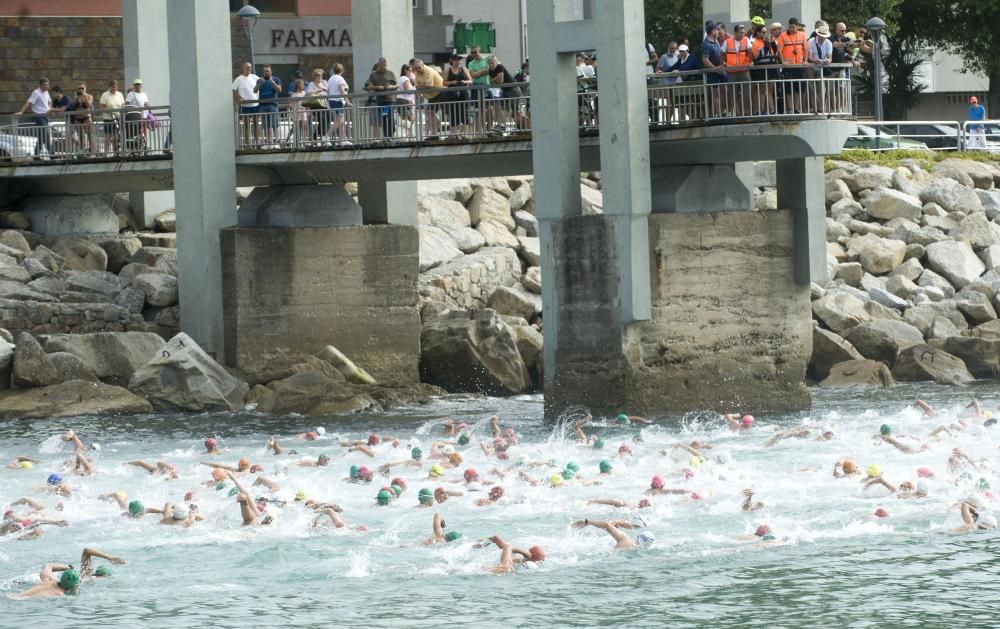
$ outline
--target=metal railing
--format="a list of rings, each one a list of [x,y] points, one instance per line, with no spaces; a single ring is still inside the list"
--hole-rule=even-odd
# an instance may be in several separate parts
[[[167,155],[170,151],[171,135],[170,106],[148,106],[141,108],[134,108],[56,112],[44,116],[29,113],[11,115],[0,118],[0,162],[29,163],[36,161],[51,162],[70,162],[82,160],[127,160]]]
[[[988,121],[966,121],[962,124],[960,133],[964,143],[963,150],[974,151],[983,151],[1000,153],[1000,122]]]

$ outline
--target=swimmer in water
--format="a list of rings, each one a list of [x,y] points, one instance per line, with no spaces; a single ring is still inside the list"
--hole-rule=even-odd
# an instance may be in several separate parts
[[[464,495],[463,492],[455,490],[448,490],[443,487],[437,487],[434,491],[434,500],[439,504],[447,501],[451,497],[460,497]]]
[[[269,524],[273,521],[273,517],[266,513],[266,499],[254,501],[247,490],[242,485],[236,477],[234,473],[230,471],[229,476],[238,492],[237,500],[240,504],[244,527],[256,524],[260,520],[260,524],[264,525]]]
[[[599,498],[587,500],[587,505],[602,505],[633,510],[652,507],[649,500],[645,498],[641,499],[638,503],[632,503],[624,500],[611,498]]]
[[[496,504],[505,495],[505,491],[503,487],[499,485],[496,485],[490,488],[488,498],[481,498],[476,501],[476,506],[490,506]]]
[[[275,493],[279,491],[281,486],[278,481],[259,475],[254,481],[251,486],[253,487],[262,486],[266,487],[270,492]]]
[[[15,600],[24,600],[42,598],[59,597],[78,594],[80,582],[80,576],[69,564],[49,563],[43,566],[39,574],[41,582],[25,591],[9,596]],[[59,573],[58,579],[55,573]]]
[[[72,442],[74,446],[74,452],[79,453],[85,452],[87,448],[73,430],[67,430],[67,432],[61,437],[63,441]]]
[[[443,433],[448,436],[456,436],[458,435],[467,428],[467,424],[463,422],[459,423],[455,423],[449,416],[443,420],[441,428]]]
[[[209,437],[204,440],[205,451],[203,454],[216,455],[220,455],[223,453],[219,448],[217,439],[214,437]]]
[[[518,566],[528,567],[536,565],[545,560],[545,554],[539,545],[533,546],[527,551],[515,548],[498,535],[494,535],[489,538],[501,551],[500,559],[497,565],[487,571],[496,574],[512,574]]]
[[[917,398],[909,407],[917,408],[921,409],[925,416],[931,417],[936,415],[936,412],[931,405],[924,401]]]
[[[754,492],[752,488],[747,488],[743,490],[744,500],[741,506],[741,510],[744,512],[751,512],[759,510],[765,507],[764,503],[760,502],[753,502]]]
[[[75,464],[73,470],[74,473],[81,476],[91,476],[95,471],[93,464],[85,457],[81,454],[77,453],[75,457]]]
[[[302,467],[324,467],[328,465],[330,461],[330,456],[326,454],[321,454],[318,458],[314,459],[308,457],[294,463],[294,465]]]
[[[607,521],[586,519],[584,520],[578,520],[572,523],[573,528],[582,528],[590,526],[603,530],[609,534],[615,540],[615,544],[614,548],[620,550],[642,548],[648,548],[655,542],[655,538],[651,532],[645,531],[633,539],[621,531],[620,528]]]
[[[991,515],[982,515],[983,503],[977,496],[970,496],[954,505],[960,508],[963,524],[952,532],[967,532],[981,530],[991,530],[997,528],[997,519]]]
[[[881,441],[892,445],[898,450],[904,453],[913,454],[928,449],[929,445],[925,443],[918,449],[906,444],[902,443],[896,436],[892,435],[892,429],[890,425],[886,424],[882,424],[878,435],[877,436]]]
[[[645,491],[646,495],[682,495],[690,493],[689,489],[669,488],[665,488],[665,481],[662,476],[657,474],[651,479],[650,488]]]
[[[161,525],[189,527],[195,522],[205,519],[199,514],[195,505],[191,505],[188,508],[183,505],[176,505],[169,502],[164,505],[162,512],[163,516],[159,523]]]
[[[451,542],[461,538],[461,534],[456,531],[450,531],[446,534],[443,532],[447,525],[439,513],[435,513],[432,526],[433,534],[422,543],[422,545],[431,545]]]
[[[110,555],[89,547],[83,549],[80,564],[79,577],[87,579],[98,577],[110,576],[111,572],[107,566],[100,566],[95,570],[93,563],[93,557],[104,559],[114,565],[126,565],[126,560],[120,557]]]
[[[641,424],[650,425],[654,423],[652,421],[640,416],[628,415],[624,413],[619,413],[613,420],[609,420],[608,425],[618,425]]]
[[[127,462],[126,464],[143,468],[151,475],[158,473],[167,476],[168,479],[175,479],[179,478],[179,473],[178,469],[175,465],[161,461],[157,461],[155,465],[141,460]]]
[[[329,506],[316,509],[318,514],[312,522],[312,527],[317,528],[333,526],[338,529],[349,527],[336,510]]]
[[[30,470],[35,465],[42,464],[41,460],[26,456],[16,456],[11,463],[7,465],[7,469],[21,469]]]
[[[757,527],[753,535],[740,535],[735,538],[742,541],[751,541],[756,542],[760,545],[768,545],[781,543],[773,534],[771,529],[767,524],[762,524]]]
[[[251,465],[248,459],[244,457],[240,459],[235,467],[225,464],[200,461],[199,464],[218,469],[221,469],[230,472],[246,473],[250,471]]]
[[[751,415],[748,414],[741,417],[735,414],[725,414],[723,417],[730,429],[735,432],[743,432],[751,430],[754,426],[755,422],[755,418]]]
[[[842,478],[857,475],[861,473],[861,471],[855,462],[849,458],[845,458],[836,462],[833,469],[833,476],[837,478]]]
[[[808,438],[813,434],[813,430],[809,427],[805,426],[801,426],[791,430],[777,433],[771,437],[764,443],[764,447],[770,447],[785,439],[796,438]],[[832,439],[834,433],[829,430],[824,430],[813,440],[820,441],[826,441]]]

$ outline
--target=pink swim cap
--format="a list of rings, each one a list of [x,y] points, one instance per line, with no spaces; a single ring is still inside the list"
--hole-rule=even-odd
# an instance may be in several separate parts
[[[658,475],[654,475],[651,480],[651,488],[655,489],[659,489],[664,486],[665,482],[662,476]]]
[[[689,469],[684,469],[683,471],[683,475],[685,479],[690,479],[694,477],[695,476],[695,472]]]
[[[318,433],[317,433],[313,431],[309,431],[304,434],[304,438],[307,440],[316,440],[318,437]]]
[[[214,438],[207,438],[204,442],[204,444],[207,450],[210,450],[217,446],[217,440]]]
[[[546,557],[543,549],[539,546],[536,545],[529,548],[529,560],[535,562],[540,562],[544,561]]]
[[[623,444],[619,446],[618,453],[620,454],[630,454],[631,450],[628,444]]]
[[[189,491],[185,494],[184,498],[184,502],[189,502],[193,499],[194,495],[193,491]]]
[[[921,478],[934,478],[934,473],[930,468],[926,467],[921,467],[917,469],[917,476]]]
[[[381,441],[380,437],[376,434],[375,435],[374,433],[369,436],[368,441],[368,445],[370,446],[374,445],[378,445]]]
[[[751,415],[744,415],[741,420],[741,425],[744,427],[749,427],[753,425],[755,421],[754,417]]]
[[[694,500],[702,500],[703,498],[700,493],[696,492],[691,493],[691,498]]]
[[[478,473],[474,468],[469,468],[465,470],[463,475],[465,480],[468,482],[470,482],[478,478]]]
[[[370,469],[366,466],[361,466],[358,470],[358,476],[365,480],[370,480],[373,475]]]
[[[889,513],[885,509],[880,507],[881,508],[876,509],[874,513],[875,516],[881,518],[888,517]]]
[[[639,504],[639,508],[647,508],[651,506],[651,504],[649,500],[644,498],[645,499],[640,500]]]
[[[766,525],[761,525],[757,527],[755,532],[755,536],[759,537],[763,537],[771,533],[771,529]]]

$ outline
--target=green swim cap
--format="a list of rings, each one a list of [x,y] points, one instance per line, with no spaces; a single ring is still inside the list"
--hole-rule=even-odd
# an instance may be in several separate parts
[[[615,419],[616,423],[621,424],[628,424],[630,421],[628,416],[622,413],[623,414],[618,414]]]
[[[470,441],[470,437],[465,433],[464,433],[459,436],[458,440],[458,444],[461,446],[469,445]]]
[[[980,478],[978,482],[978,487],[980,491],[986,491],[991,489],[991,485],[989,481],[985,478]]]
[[[403,491],[401,487],[397,485],[394,484],[390,486],[390,488],[394,494],[395,493],[396,497],[399,497]]]
[[[215,485],[215,487],[216,491],[220,491],[226,488],[226,486],[227,486],[225,482],[220,482]]]
[[[434,497],[433,491],[428,488],[424,488],[419,491],[418,496],[418,502],[426,502],[433,501]]]
[[[882,424],[880,428],[880,434],[883,435],[890,435],[892,432],[891,426],[887,424]]]
[[[229,498],[239,494],[240,492],[238,488],[236,487],[232,487],[234,488],[231,488],[228,494]]]
[[[392,498],[392,494],[388,491],[383,489],[378,492],[376,500],[379,505],[384,506],[388,505]]]
[[[459,539],[463,536],[459,532],[455,531],[449,531],[445,536],[445,542],[451,542]]]
[[[571,470],[575,473],[579,472],[579,465],[574,462],[570,462],[565,465],[566,469]]]
[[[761,537],[762,541],[766,542],[773,541],[776,539],[774,535],[770,534],[768,534]]]
[[[600,471],[602,473],[608,473],[612,471],[613,467],[610,462],[606,460],[602,460],[599,465]]]
[[[133,517],[137,517],[144,514],[144,506],[142,502],[137,500],[132,500],[128,505],[128,511]]]
[[[105,565],[101,565],[94,571],[94,576],[101,577],[109,577],[113,575],[113,570],[109,566]]]
[[[594,449],[601,449],[604,447],[605,443],[603,439],[599,438],[594,441],[593,446]]]
[[[570,480],[574,478],[575,476],[575,472],[568,468],[563,470],[562,474],[562,478],[566,480]]]
[[[422,457],[422,452],[419,447],[415,447],[411,449],[411,458],[414,460],[420,460]]]
[[[61,587],[66,590],[74,590],[80,585],[80,578],[77,572],[72,569],[62,571],[58,584]]]
[[[351,479],[358,479],[359,477],[359,470],[358,466],[355,465],[351,465],[349,469],[349,475]]]

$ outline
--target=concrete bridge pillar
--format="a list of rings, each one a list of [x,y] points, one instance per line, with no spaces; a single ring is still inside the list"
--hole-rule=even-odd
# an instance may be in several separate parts
[[[685,213],[705,213],[725,211],[747,211],[753,207],[753,197],[751,189],[732,164],[719,164],[717,165],[693,165],[662,167],[654,169],[652,176],[652,190],[653,212],[660,213],[680,212]]]
[[[795,16],[805,25],[807,35],[812,31],[813,25],[817,20],[821,19],[821,0],[772,0],[772,12],[773,20],[778,21],[787,26],[788,19]]]
[[[164,26],[167,22],[167,0],[121,0],[125,74],[123,92],[137,78],[142,78],[144,91],[149,94],[152,105],[165,105],[170,103],[170,84],[168,44],[168,31]],[[144,192],[131,192],[129,196],[134,219],[139,226],[150,227],[156,215],[175,208],[174,191],[148,191]],[[91,91],[100,94],[105,86],[93,86]]]
[[[827,280],[826,253],[826,218],[824,180],[824,157],[809,157],[797,159],[777,160],[776,165],[776,176],[778,208],[792,210],[794,217],[795,243],[795,278],[797,283],[804,285]]]
[[[750,17],[748,0],[704,0],[703,5],[703,12],[702,25],[710,19],[716,22],[721,22],[726,24],[728,31],[732,33],[732,25],[738,23],[743,23],[748,25]]]
[[[224,0],[170,0],[167,4],[168,37],[171,60],[170,73],[174,151],[173,167],[176,200],[181,328],[208,352],[219,356],[223,355],[223,306],[220,243],[220,230],[236,222],[235,192],[236,179],[231,82],[230,4]]]

